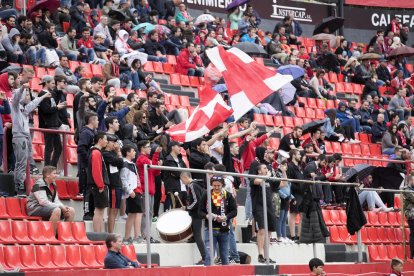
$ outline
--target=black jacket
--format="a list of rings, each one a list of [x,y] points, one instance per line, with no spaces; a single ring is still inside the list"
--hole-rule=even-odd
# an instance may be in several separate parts
[[[156,52],[159,51],[163,54],[166,54],[165,48],[158,42],[156,41],[152,41],[151,39],[147,39],[145,45],[144,44],[145,53],[147,53],[149,55],[156,56]]]
[[[45,47],[49,49],[56,49],[58,46],[57,40],[52,37],[48,32],[49,31],[45,30],[43,32],[38,35],[38,39],[40,44]]]
[[[219,163],[216,158],[200,152],[196,150],[192,150],[190,154],[189,159],[189,164],[190,168],[195,169],[204,169],[204,166],[209,162],[213,162],[211,163],[217,164]],[[205,174],[199,173],[192,173],[192,177],[195,179],[203,179],[205,178]]]
[[[155,108],[149,112],[149,120],[152,127],[158,126],[159,128],[163,127],[168,123],[168,119],[163,114],[159,116],[160,115],[157,115]]]
[[[388,68],[380,66],[376,69],[376,72],[379,80],[381,80],[385,82],[387,81],[391,81],[391,75],[388,69]]]
[[[52,101],[55,102],[54,97],[54,93],[52,90],[52,98],[47,98],[42,101],[39,105],[39,127],[42,128],[59,128],[62,124],[62,123],[59,117],[59,111],[57,107],[58,103],[52,104]],[[43,90],[39,93],[38,97],[40,97],[47,93],[47,92]]]
[[[77,150],[78,157],[78,161],[80,169],[86,169],[88,165],[88,155],[89,149],[93,146],[95,131],[86,126],[84,126],[80,131],[78,138],[77,145],[78,145]]]
[[[110,182],[109,186],[113,188],[122,188],[122,183],[120,177],[120,171],[123,167],[124,165],[124,161],[122,157],[118,157],[115,152],[111,151],[107,151],[105,150],[101,152],[104,159],[106,165],[106,169],[108,173],[109,181]],[[112,169],[110,168],[113,167]]]
[[[352,235],[353,235],[363,227],[367,222],[365,215],[363,211],[359,200],[358,195],[354,187],[349,187],[348,198],[346,204],[347,226],[348,232]]]
[[[81,34],[84,27],[86,27],[86,23],[87,23],[84,15],[77,7],[76,5],[70,8],[70,26],[76,29],[77,33],[77,34]]]
[[[63,92],[63,91],[55,89],[53,92],[53,97],[56,103],[62,102],[66,102],[66,96]],[[68,120],[70,116],[67,111],[67,108],[62,108],[64,109],[59,110],[59,117],[62,123],[66,125],[70,125]],[[76,116],[73,117],[76,118]]]
[[[188,187],[187,200],[188,198],[188,205],[186,206],[186,210],[189,211],[190,216],[194,218],[203,218],[199,216],[198,208],[199,209],[200,202],[204,193],[205,193],[205,189],[203,187],[203,182],[198,180],[194,180]]]
[[[224,214],[228,217],[225,226],[220,222],[213,220],[212,225],[214,230],[220,230],[220,232],[229,232],[230,220],[231,219],[237,216],[237,207],[236,202],[232,195],[223,189],[222,194],[224,198]],[[202,218],[206,218],[207,214],[207,193],[204,193],[201,199],[199,207],[199,216]],[[221,207],[214,206],[213,199],[212,201],[212,214],[215,214],[219,216],[222,214]],[[208,227],[208,220],[206,219],[206,223],[206,227]]]
[[[377,122],[375,122],[372,127],[371,129],[372,135],[372,142],[375,143],[381,141],[384,134],[387,130],[386,123],[380,124]]]
[[[180,192],[181,190],[180,176],[180,172],[176,171],[164,171],[162,175],[163,175],[163,179],[166,193],[171,192]],[[164,160],[164,166],[173,167],[177,167],[186,168],[186,165],[183,160],[180,154],[178,157],[178,163],[175,161],[173,157],[169,153]]]

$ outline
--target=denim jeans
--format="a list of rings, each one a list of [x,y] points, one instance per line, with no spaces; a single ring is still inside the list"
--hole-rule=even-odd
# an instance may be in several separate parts
[[[85,56],[82,57],[82,62],[86,62],[86,63],[94,61],[95,57],[95,54],[94,49],[91,48],[81,47],[78,50],[78,51]]]
[[[246,188],[246,192],[245,209],[245,214],[246,220],[253,219],[252,208],[251,190],[250,184],[250,180],[247,178],[245,178]]]
[[[229,239],[229,255],[231,258],[232,259],[236,261],[240,261],[240,258],[237,250],[237,246],[234,232],[232,224],[232,219],[230,222],[231,228],[230,226]]]
[[[40,64],[41,65],[45,65],[46,63],[46,49],[43,47],[37,49],[33,46],[27,50],[26,55],[27,59],[29,64],[34,65],[36,62]]]
[[[280,211],[280,215],[278,219],[276,221],[276,231],[278,238],[285,238],[287,237],[286,230],[287,219],[288,211],[282,208]]]
[[[189,68],[187,74],[188,76],[192,76],[203,77],[204,75],[204,70],[201,68]]]
[[[215,250],[216,244],[218,244],[218,248],[221,261],[222,265],[228,265],[229,263],[228,252],[229,254],[229,240],[230,232],[221,232],[218,230],[213,230],[213,243],[214,253],[215,255]],[[205,265],[210,267],[211,263],[210,252],[209,239],[209,235],[208,228],[206,228],[205,231],[205,236],[204,240],[206,253],[205,260]]]
[[[354,118],[351,118],[347,119],[342,122],[341,121],[341,126],[350,126],[352,127],[352,131],[357,132],[359,132],[359,121]]]
[[[139,89],[141,88],[139,79],[138,72],[133,72],[135,73],[131,73],[131,77],[132,85],[131,89],[134,90]]]
[[[168,60],[164,57],[160,57],[156,56],[148,55],[147,59],[148,61],[152,61],[166,63],[167,61]]]
[[[363,191],[358,195],[361,206],[362,205],[366,202],[369,209],[372,209],[376,207],[376,206],[380,208],[384,208],[386,207],[379,195],[376,191]]]

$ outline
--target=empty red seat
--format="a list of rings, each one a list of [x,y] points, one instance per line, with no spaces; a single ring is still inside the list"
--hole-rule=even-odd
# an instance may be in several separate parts
[[[108,250],[106,246],[107,245],[96,245],[94,246],[96,259],[98,263],[102,265],[104,264],[104,260]]]
[[[10,222],[9,220],[0,220],[0,243],[5,244],[13,244],[16,242],[13,236],[12,235],[11,229]]]
[[[397,218],[398,225],[402,225],[402,218],[401,214],[397,214],[396,218]],[[405,219],[404,223],[405,227],[408,227],[407,221]]]
[[[274,122],[275,126],[279,127],[283,127],[284,126],[283,117],[281,116],[274,116]]]
[[[72,200],[83,200],[83,196],[79,196],[79,184],[77,180],[68,180],[67,183],[67,187],[68,193],[70,196]]]
[[[162,74],[164,73],[163,67],[163,63],[159,62],[154,62],[152,63],[154,72]]]
[[[19,248],[18,246],[5,246],[4,248],[3,246],[4,258],[4,263],[5,263],[7,267],[12,268],[20,267],[21,269],[23,266],[21,260]]]
[[[143,66],[143,70],[147,72],[154,72],[154,68],[153,63],[152,61],[147,61]]]
[[[379,212],[378,214],[378,218],[379,224],[383,226],[387,226],[389,225],[387,215],[387,213],[383,212]]]
[[[370,211],[368,213],[367,220],[369,221],[369,225],[376,226],[380,226],[380,224],[378,220],[378,216],[376,212]]]
[[[57,223],[58,241],[65,243],[75,243],[76,241],[76,240],[73,236],[72,231],[72,227],[70,222],[59,222]]]
[[[338,210],[340,223],[343,225],[346,225],[347,223],[347,218],[346,211],[344,210]]]
[[[393,243],[397,243],[397,237],[395,231],[395,229],[390,227],[391,228],[385,228],[386,234],[388,238],[389,242]]]
[[[317,108],[317,103],[315,98],[307,98],[307,107],[312,108]]]
[[[353,154],[351,144],[347,143],[343,143],[341,144],[342,146],[342,152],[343,154],[347,154],[351,155]]]
[[[318,119],[323,119],[325,118],[325,114],[323,109],[318,109],[320,108],[316,109],[315,110],[315,118]]]
[[[331,221],[330,214],[330,210],[324,209],[322,209],[322,214],[326,225],[333,225],[335,224]]]
[[[267,126],[274,126],[274,122],[273,117],[272,115],[265,115],[267,114],[263,115],[264,123]]]
[[[6,201],[6,206],[7,212],[12,219],[22,219],[37,220],[40,218],[38,217],[34,217],[23,215],[19,201],[19,198],[7,198]]]
[[[335,83],[335,90],[338,94],[339,91],[339,93],[343,93],[345,92],[345,88],[344,83],[340,82],[336,82],[338,83]]]
[[[52,257],[50,247],[47,245],[39,245],[37,246],[36,247],[36,255],[37,263],[42,267],[45,269],[58,269],[58,266],[53,263],[52,261]]]
[[[180,81],[182,86],[191,86],[189,78],[187,75],[181,75],[180,73],[179,78],[180,76]]]
[[[301,107],[295,107],[295,110],[296,116],[302,118],[306,117],[305,109]]]
[[[42,267],[37,264],[35,254],[35,247],[31,245],[21,245],[19,249],[20,253],[20,257],[22,264],[25,268],[24,270],[40,270]]]
[[[360,84],[353,83],[352,85],[353,87],[353,93],[356,94],[362,94],[362,88]]]
[[[5,259],[3,251],[3,247],[0,247],[0,263],[3,267],[5,270],[9,270],[14,269],[14,267],[10,267],[5,263]]]
[[[96,64],[92,64],[91,66],[91,70],[94,76],[101,77],[103,76],[102,67],[101,65]]]
[[[386,247],[383,245],[370,245],[369,247],[368,245],[368,250],[371,263],[372,262],[379,262],[388,260],[388,256]]]
[[[397,257],[402,260],[406,259],[405,258],[404,253],[404,246],[402,245],[396,245],[395,247],[396,249]],[[409,254],[409,253],[408,251],[407,254],[407,258]]]
[[[390,243],[390,242],[387,235],[386,228],[377,228],[378,238],[379,238],[379,242],[384,243]]]
[[[348,244],[352,244],[356,243],[356,240],[355,235],[353,235],[351,236],[348,232],[346,226],[338,226],[339,235],[343,242],[343,243]]]
[[[344,83],[345,94],[346,93],[352,93],[350,94],[354,93],[353,84],[351,83]]]
[[[59,199],[67,200],[71,198],[69,194],[68,193],[67,189],[66,180],[65,180],[59,179],[61,180],[56,180],[56,182],[58,193]]]
[[[342,151],[341,144],[338,142],[332,142],[331,145],[332,143],[332,148],[335,153],[342,153]]]
[[[69,264],[66,259],[65,248],[62,246],[52,246],[50,247],[51,257],[52,261],[54,265],[55,265],[61,269],[70,269],[75,268]]]
[[[377,144],[369,144],[370,152],[372,156],[377,156],[381,155],[381,145]]]
[[[200,86],[200,82],[199,77],[195,76],[189,76],[190,86],[195,87],[196,87]]]
[[[334,72],[329,72],[328,74],[330,82],[332,83],[336,83],[338,82],[338,78],[336,73]]]
[[[87,238],[85,225],[83,221],[79,221],[81,222],[72,222],[71,225],[73,238],[79,243],[84,244],[101,244],[104,242],[100,241],[92,241]]]
[[[176,56],[172,55],[167,55],[167,62],[168,64],[172,64],[175,65],[176,63]]]
[[[78,163],[77,154],[77,148],[75,148],[67,147],[66,155],[66,159],[68,163],[73,164],[73,165]]]
[[[386,213],[388,217],[388,221],[391,226],[399,226],[402,224],[399,224],[397,217],[397,216],[401,216],[401,214],[396,212],[389,212],[387,213]]]
[[[6,199],[4,197],[0,197],[0,219],[3,219],[10,218],[9,214],[7,212],[6,203]]]
[[[180,105],[184,107],[189,107],[190,105],[189,97],[188,96],[180,95],[179,98]]]
[[[387,247],[387,251],[388,257],[389,259],[398,258],[397,252],[396,250],[396,246],[394,245],[388,245]]]
[[[173,64],[165,63],[163,65],[163,69],[165,74],[174,74],[175,72],[175,66]]]
[[[330,154],[334,153],[333,150],[331,142],[327,141],[325,141],[325,149],[328,154]]]
[[[265,125],[263,114],[254,113],[253,116],[253,121],[259,125]]]
[[[15,220],[11,221],[12,235],[14,238],[18,243],[32,243],[33,241],[29,238],[28,234],[27,225],[26,221],[22,221]]]
[[[341,223],[338,210],[329,210],[330,214],[330,219],[333,225],[342,225],[342,223]]]
[[[280,143],[280,139],[278,138],[271,137],[269,140],[269,146],[272,148],[277,150],[279,147]]]
[[[72,266],[79,268],[84,268],[88,267],[88,266],[84,264],[81,260],[79,245],[67,245],[66,247],[65,245],[66,255],[66,259],[68,263]]]
[[[312,119],[316,118],[315,109],[309,108],[305,108],[306,116],[307,118],[311,118]]]
[[[82,262],[90,268],[102,268],[103,266],[97,262],[95,252],[94,247],[90,246],[80,246],[81,258]]]
[[[170,74],[170,82],[172,85],[176,85],[181,86],[180,76],[181,75],[177,73],[175,74]]]
[[[371,244],[372,243],[378,243],[379,241],[378,233],[377,232],[377,228],[373,227],[366,227],[368,238]]]
[[[330,237],[330,242],[333,243],[342,243],[342,241],[339,234],[337,226],[331,226],[329,227]]]
[[[283,118],[285,128],[286,127],[288,127],[293,128],[294,126],[293,117],[289,117],[285,116]]]
[[[302,126],[303,124],[304,123],[302,118],[294,117],[293,119],[295,126]]]
[[[41,243],[56,244],[60,243],[55,237],[55,233],[52,222],[48,221],[29,221],[27,224],[28,234],[29,238],[36,243]]]

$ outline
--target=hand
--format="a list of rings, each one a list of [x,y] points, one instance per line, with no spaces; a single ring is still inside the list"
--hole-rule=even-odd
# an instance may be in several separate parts
[[[5,93],[0,93],[0,100],[4,100],[5,98]]]
[[[327,178],[329,178],[334,174],[332,173],[328,173],[324,176]]]
[[[163,164],[163,160],[159,160],[158,163],[159,166],[162,166]]]
[[[152,128],[153,131],[157,131],[159,127],[158,126],[158,125]]]
[[[46,98],[51,98],[52,96],[51,92],[48,92],[44,94],[43,97]]]
[[[13,128],[12,127],[12,123],[8,122],[4,124],[5,127],[9,129]]]
[[[155,152],[160,153],[162,151],[162,147],[158,146]]]
[[[66,107],[66,102],[62,102],[57,105],[58,110],[60,110]]]
[[[29,89],[30,87],[29,83],[27,82],[22,84],[23,89]]]
[[[310,173],[310,176],[313,178],[317,177],[316,176],[316,174],[314,173]]]
[[[168,128],[172,126],[173,124],[174,126],[174,123],[170,121],[165,125],[165,128]]]
[[[132,198],[135,198],[136,196],[135,192],[133,191],[128,195]]]
[[[104,188],[100,189],[99,188],[99,193],[102,193],[104,190]]]
[[[90,93],[88,92],[83,92],[83,97],[86,97],[84,98],[89,97]]]

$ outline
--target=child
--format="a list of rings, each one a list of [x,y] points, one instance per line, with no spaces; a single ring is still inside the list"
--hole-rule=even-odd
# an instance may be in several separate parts
[[[323,269],[324,268],[324,264],[323,261],[317,258],[314,258],[309,261],[309,267],[311,272],[310,275],[317,275],[326,276],[326,274]]]
[[[122,197],[127,199],[126,206],[126,212],[128,215],[126,222],[125,229],[125,233],[124,244],[138,243],[142,243],[143,239],[141,236],[141,223],[143,210],[142,205],[142,191],[138,176],[138,171],[136,166],[133,160],[135,160],[136,152],[133,146],[128,144],[124,145],[121,151],[124,158],[124,166],[121,170],[120,175],[122,183],[123,191],[123,195]],[[131,230],[134,225],[134,239],[132,239],[131,234]]]
[[[403,261],[397,258],[393,258],[391,261],[391,271],[390,276],[402,276],[403,265]]]

